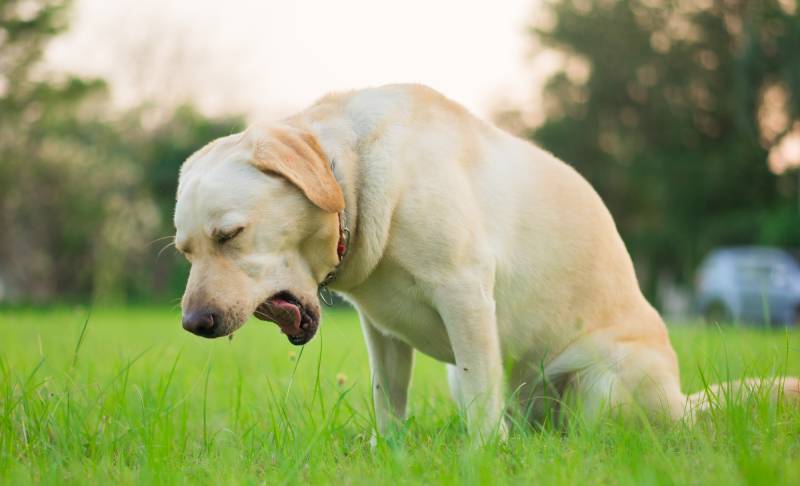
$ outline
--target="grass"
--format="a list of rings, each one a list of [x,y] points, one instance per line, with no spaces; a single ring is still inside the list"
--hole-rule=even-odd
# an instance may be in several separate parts
[[[291,346],[271,324],[254,321],[238,332],[233,340],[203,340],[181,331],[176,310],[138,308],[95,310],[87,321],[86,309],[0,310],[0,484],[50,483],[65,484],[107,483],[262,484],[288,483],[390,484],[485,484],[514,483],[555,484],[613,483],[618,484],[800,484],[800,411],[772,405],[764,398],[743,396],[712,412],[693,428],[683,424],[659,428],[611,421],[590,426],[576,421],[566,430],[514,427],[509,442],[479,449],[470,447],[461,420],[449,397],[443,365],[418,355],[407,425],[372,449],[369,442],[373,421],[367,356],[355,315],[347,310],[329,312],[318,336],[303,349]],[[737,377],[800,373],[800,331],[672,326],[671,335],[681,360],[681,371],[687,392],[703,388],[703,378],[719,381]]]

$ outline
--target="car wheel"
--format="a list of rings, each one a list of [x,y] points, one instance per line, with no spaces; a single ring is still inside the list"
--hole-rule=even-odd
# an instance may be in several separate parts
[[[731,314],[724,302],[716,300],[711,302],[706,306],[703,314],[705,322],[708,324],[729,324],[732,320]]]

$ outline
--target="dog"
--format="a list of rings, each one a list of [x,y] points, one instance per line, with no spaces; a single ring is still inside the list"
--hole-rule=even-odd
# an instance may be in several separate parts
[[[507,436],[506,399],[509,394],[533,422],[553,413],[552,404],[568,404],[589,417],[640,410],[655,419],[677,420],[709,405],[705,393],[688,396],[681,391],[678,363],[662,319],[641,293],[629,254],[603,201],[584,178],[556,157],[473,116],[466,109],[425,85],[391,85],[325,96],[300,113],[273,124],[252,126],[243,132],[215,140],[188,158],[181,168],[175,212],[176,247],[192,264],[182,304],[182,325],[186,330],[209,339],[232,334],[251,316],[276,323],[293,344],[302,345],[312,339],[320,323],[319,289],[332,289],[350,301],[358,311],[369,354],[378,434],[404,419],[415,349],[447,364],[449,384],[472,434],[482,439]],[[770,385],[776,394],[800,396],[800,381],[788,377]],[[752,381],[730,386],[756,386]]]

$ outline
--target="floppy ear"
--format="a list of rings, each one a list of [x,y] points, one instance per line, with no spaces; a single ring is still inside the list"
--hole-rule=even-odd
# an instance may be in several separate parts
[[[288,127],[270,127],[257,134],[252,164],[264,172],[272,173],[283,177],[299,188],[310,201],[322,210],[331,213],[341,212],[344,208],[344,199],[342,191],[334,176],[327,158],[313,133]]]

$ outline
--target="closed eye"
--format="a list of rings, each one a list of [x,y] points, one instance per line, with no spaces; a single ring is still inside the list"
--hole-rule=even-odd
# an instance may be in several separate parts
[[[221,245],[235,238],[242,233],[245,227],[240,227],[230,231],[216,234],[215,237],[216,242]]]

